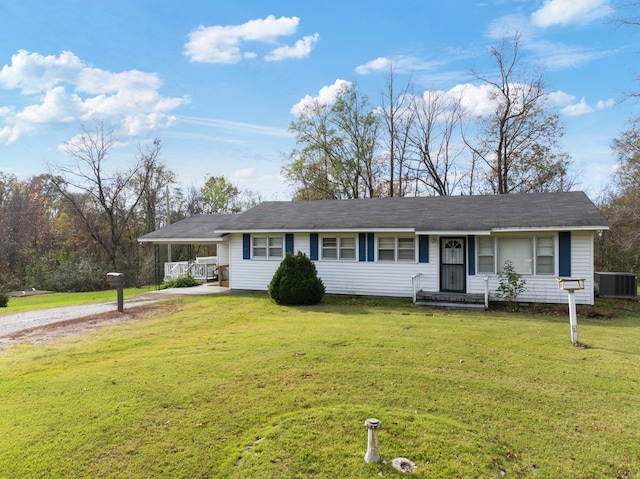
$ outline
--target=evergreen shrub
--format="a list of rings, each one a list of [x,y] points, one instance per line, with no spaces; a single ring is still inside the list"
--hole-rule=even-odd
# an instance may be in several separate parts
[[[161,286],[161,289],[176,288],[182,288],[198,286],[202,284],[198,281],[190,274],[184,274],[172,280],[164,282]]]
[[[0,307],[6,307],[8,306],[9,296],[3,292],[0,292]]]
[[[277,303],[287,305],[311,305],[319,303],[322,299],[325,292],[325,288],[322,281],[318,276],[314,263],[302,252],[299,252],[295,255],[288,253],[276,271],[268,287],[268,291],[271,298]]]

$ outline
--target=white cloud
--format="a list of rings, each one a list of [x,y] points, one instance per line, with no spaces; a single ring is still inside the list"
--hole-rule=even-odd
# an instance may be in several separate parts
[[[609,15],[613,10],[610,4],[610,0],[545,0],[544,5],[530,16],[534,25],[544,28],[554,25],[585,24],[597,19]]]
[[[492,98],[495,90],[494,86],[483,84],[478,86],[468,83],[457,85],[446,93],[456,98],[460,98],[461,104],[468,112],[475,116],[480,116],[488,114],[495,110],[495,102]]]
[[[539,62],[543,65],[546,70],[558,70],[568,68],[573,68],[592,61],[600,59],[612,54],[613,52],[609,50],[597,50],[574,46],[567,45],[559,42],[539,41],[532,41],[528,43],[527,47],[535,53]]]
[[[126,133],[129,137],[134,137],[142,135],[149,131],[155,130],[159,128],[165,128],[173,125],[176,121],[176,116],[170,116],[156,112],[153,113],[128,115],[124,118],[123,126]]]
[[[411,74],[416,72],[433,71],[439,66],[447,62],[445,61],[427,61],[411,56],[398,56],[393,58],[379,57],[355,68],[356,73],[364,75],[379,72],[388,72],[391,67],[395,73],[407,73]],[[460,53],[456,51],[453,55],[459,57]]]
[[[242,168],[244,169],[239,169],[234,171],[230,176],[231,181],[234,182],[238,182],[242,180],[245,180],[251,177],[254,173],[255,169],[253,168]]]
[[[575,96],[567,93],[560,90],[558,90],[548,94],[547,97],[551,106],[561,106],[569,104],[575,100]]]
[[[72,122],[81,116],[84,110],[81,99],[76,94],[68,94],[63,86],[58,86],[46,92],[41,103],[27,106],[24,110],[16,115],[16,118],[22,122],[33,124],[56,123],[68,123]]]
[[[256,58],[258,54],[251,51],[245,51],[241,50],[241,44],[247,42],[274,43],[279,37],[292,35],[296,32],[299,22],[299,17],[277,17],[270,15],[263,19],[255,19],[240,25],[214,26],[201,26],[188,34],[189,41],[184,45],[184,53],[193,62],[220,64],[232,64],[240,62],[243,58]],[[315,34],[297,41],[293,47],[285,46],[274,49],[265,57],[269,61],[276,61],[291,58],[301,58],[307,56],[320,36]]]
[[[279,47],[271,51],[265,58],[266,61],[279,61],[291,58],[303,58],[308,57],[315,44],[316,44],[319,38],[319,34],[315,34],[310,36],[306,36],[296,42],[294,46],[285,46]]]
[[[254,136],[257,135],[272,137],[277,137],[288,138],[292,136],[287,129],[247,123],[212,118],[192,117],[179,117],[179,121],[201,126],[212,129],[221,129],[227,131],[225,135],[226,138],[234,134],[244,135],[249,134]]]
[[[561,113],[568,116],[578,116],[591,113],[595,110],[586,102],[585,98],[582,98],[579,103],[571,104],[562,109]]]
[[[137,71],[111,72],[99,69],[86,64],[71,52],[63,52],[58,56],[52,55],[46,56],[21,50],[12,57],[11,65],[4,65],[0,73],[0,89],[19,89],[21,93],[31,103],[16,113],[15,107],[3,107],[0,111],[0,141],[11,143],[27,132],[32,132],[46,124],[65,124],[97,119],[124,126],[125,135],[137,135],[170,125],[176,119],[166,114],[188,101],[188,98],[163,97],[158,91],[162,84],[156,74]]]
[[[497,18],[490,23],[487,30],[487,36],[492,39],[502,39],[512,37],[517,34],[524,38],[528,38],[530,35],[530,19],[521,14],[509,14]]]
[[[346,80],[338,79],[331,85],[322,87],[317,96],[313,97],[307,95],[292,107],[290,111],[293,115],[298,116],[304,111],[304,109],[313,105],[317,104],[321,106],[330,105],[335,101],[338,94],[341,90],[351,85],[352,83]]]
[[[371,73],[375,71],[388,71],[390,66],[392,63],[390,59],[383,57],[379,57],[370,61],[363,65],[357,66],[355,69],[356,73],[361,74],[367,74]]]
[[[616,102],[615,101],[615,100],[610,98],[610,99],[605,100],[601,100],[597,102],[596,107],[599,110],[607,109],[614,106]]]
[[[12,56],[10,65],[5,64],[0,72],[0,87],[8,89],[20,89],[22,94],[32,94],[47,90],[60,83],[72,81],[84,67],[80,59],[70,52],[64,51],[57,57],[53,55],[43,56],[37,53],[31,53],[21,50]]]

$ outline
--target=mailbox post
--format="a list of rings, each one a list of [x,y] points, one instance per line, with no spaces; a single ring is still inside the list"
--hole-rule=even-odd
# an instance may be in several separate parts
[[[564,290],[568,292],[568,301],[571,336],[572,343],[577,346],[581,343],[578,342],[577,325],[577,317],[575,296],[574,292],[577,290],[583,290],[585,286],[585,278],[557,278],[558,286],[560,290]]]
[[[125,274],[117,272],[109,272],[106,276],[107,283],[111,286],[115,286],[117,291],[117,308],[118,312],[124,312],[123,299],[123,291],[125,284]]]

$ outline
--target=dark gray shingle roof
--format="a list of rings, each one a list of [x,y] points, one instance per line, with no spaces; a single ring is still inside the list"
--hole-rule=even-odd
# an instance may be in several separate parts
[[[418,231],[482,231],[511,228],[607,228],[608,222],[584,193],[579,192],[519,195],[378,198],[335,201],[282,202],[265,202],[237,216],[229,226],[231,231],[256,230],[302,230],[361,229],[414,229]]]
[[[407,229],[426,232],[467,231],[487,231],[505,229],[608,229],[608,223],[598,209],[583,192],[565,192],[515,195],[378,198],[325,201],[276,201],[264,202],[238,215],[201,215],[183,220],[142,237],[142,241],[156,241],[160,239],[219,238],[223,233],[261,231],[309,231]]]
[[[139,241],[146,242],[173,242],[181,240],[189,240],[189,242],[194,242],[221,239],[223,234],[217,230],[227,221],[236,215],[222,214],[224,215],[202,214],[186,218],[147,234],[138,239]]]

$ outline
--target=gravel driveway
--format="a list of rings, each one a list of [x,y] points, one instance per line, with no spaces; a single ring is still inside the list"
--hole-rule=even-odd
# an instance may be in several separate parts
[[[57,324],[73,321],[77,322],[83,318],[90,318],[107,313],[114,313],[109,316],[115,316],[125,314],[130,310],[145,305],[149,305],[161,300],[186,295],[216,294],[228,291],[228,288],[204,284],[204,285],[188,288],[174,288],[147,292],[124,301],[124,313],[117,313],[117,301],[91,303],[18,313],[0,316],[0,343],[7,343],[24,332]],[[16,297],[10,301],[20,301]]]

